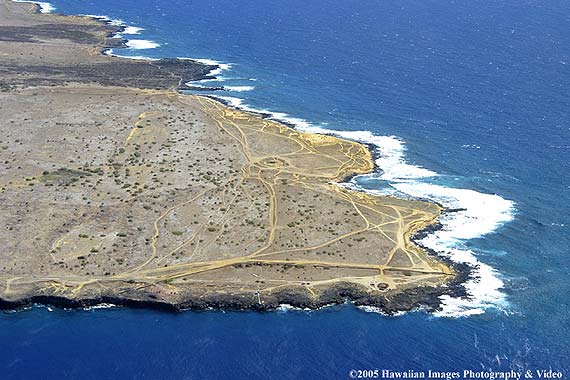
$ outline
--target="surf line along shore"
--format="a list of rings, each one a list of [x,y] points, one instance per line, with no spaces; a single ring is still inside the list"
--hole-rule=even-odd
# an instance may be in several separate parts
[[[154,61],[125,59],[101,54],[104,49],[124,46],[125,41],[114,37],[122,28],[87,17],[38,14],[31,5],[0,0],[0,43],[5,54],[0,57],[0,113],[6,127],[0,130],[2,171],[0,199],[3,205],[0,259],[0,306],[9,309],[38,302],[70,307],[92,306],[100,303],[163,308],[172,310],[213,308],[271,310],[283,304],[312,309],[348,301],[390,314],[419,308],[438,309],[440,295],[461,295],[466,271],[413,245],[413,235],[433,228],[443,208],[433,203],[372,195],[343,188],[336,184],[351,176],[375,170],[369,149],[360,143],[331,136],[301,132],[249,112],[229,108],[209,98],[179,94],[187,82],[206,78],[217,67],[189,60],[167,59]]]

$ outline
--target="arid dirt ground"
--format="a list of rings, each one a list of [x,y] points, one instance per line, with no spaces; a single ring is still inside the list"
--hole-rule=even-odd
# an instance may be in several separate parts
[[[157,68],[144,61],[132,61],[100,55],[101,47],[114,44],[106,26],[85,18],[30,13],[30,5],[0,0],[0,227],[0,298],[5,302],[24,303],[30,300],[57,300],[74,304],[101,302],[152,303],[188,307],[223,307],[269,309],[283,303],[312,307],[351,299],[391,310],[413,308],[429,301],[453,278],[454,271],[411,243],[411,234],[434,223],[441,211],[437,205],[425,202],[373,196],[344,189],[335,183],[349,176],[374,170],[369,150],[361,144],[329,136],[303,133],[248,113],[234,110],[208,98],[178,94],[181,80],[204,77],[212,67],[186,62],[166,61]]]

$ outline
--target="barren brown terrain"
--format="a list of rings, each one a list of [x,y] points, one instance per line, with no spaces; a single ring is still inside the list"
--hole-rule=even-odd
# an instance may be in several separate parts
[[[374,196],[346,189],[336,184],[350,176],[374,170],[370,150],[361,144],[335,137],[300,132],[250,113],[231,109],[209,98],[178,93],[184,81],[203,77],[213,68],[190,61],[165,60],[161,63],[122,59],[100,55],[102,47],[120,44],[110,36],[112,28],[88,18],[37,14],[29,5],[0,0],[0,241],[0,297],[6,308],[38,301],[77,306],[108,302],[132,305],[158,305],[175,308],[204,308],[213,307],[270,309],[284,303],[308,308],[352,300],[357,304],[377,306],[388,312],[434,304],[454,278],[454,270],[413,244],[410,236],[434,223],[442,209],[429,202]]]

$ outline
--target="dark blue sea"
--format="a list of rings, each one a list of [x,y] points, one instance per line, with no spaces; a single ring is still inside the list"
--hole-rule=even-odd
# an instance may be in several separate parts
[[[443,229],[419,242],[448,258],[471,265],[474,275],[465,283],[469,299],[442,298],[442,311],[434,314],[418,311],[392,317],[347,305],[316,311],[283,310],[269,313],[212,311],[173,313],[115,308],[72,311],[38,306],[25,311],[0,314],[0,379],[349,379],[350,369],[369,369],[462,371],[466,369],[498,371],[552,369],[570,375],[570,3],[566,0],[436,0],[344,0],[239,0],[52,0],[56,13],[102,15],[132,27],[123,32],[131,47],[107,53],[127,56],[195,58],[220,62],[215,79],[194,85],[226,87],[214,94],[235,107],[262,111],[302,129],[335,134],[374,144],[379,172],[356,178],[345,186],[376,193],[430,199],[461,211],[443,217]]]

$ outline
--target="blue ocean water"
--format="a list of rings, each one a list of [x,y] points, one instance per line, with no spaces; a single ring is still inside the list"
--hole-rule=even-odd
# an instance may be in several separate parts
[[[212,59],[232,65],[218,75],[220,80],[200,85],[224,85],[229,91],[215,93],[235,105],[274,112],[275,117],[297,123],[300,128],[330,130],[377,144],[381,173],[357,179],[352,185],[374,191],[426,197],[466,210],[447,221],[443,233],[424,243],[455,259],[476,264],[482,277],[469,284],[474,301],[446,300],[447,317],[417,312],[390,318],[346,306],[311,312],[295,311],[270,313],[234,312],[191,312],[173,314],[142,310],[112,309],[85,311],[49,310],[39,307],[24,312],[0,314],[0,365],[2,378],[138,378],[275,378],[279,379],[348,378],[349,369],[452,370],[475,369],[555,369],[570,375],[570,263],[570,90],[570,4],[566,1],[483,0],[469,1],[332,1],[128,0],[55,0],[50,3],[61,13],[104,15],[144,29],[136,35],[125,35],[134,47],[160,45],[151,49],[122,49],[114,54],[153,57],[186,57]]]

